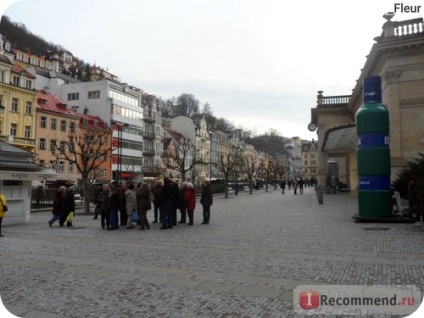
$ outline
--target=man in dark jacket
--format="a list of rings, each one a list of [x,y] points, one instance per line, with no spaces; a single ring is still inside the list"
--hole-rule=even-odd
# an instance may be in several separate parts
[[[69,187],[66,191],[63,203],[62,208],[60,219],[60,226],[63,226],[70,213],[75,213],[75,206],[74,189],[73,187]],[[67,227],[72,226],[72,222],[67,221]]]
[[[110,230],[115,230],[119,229],[118,211],[121,206],[121,190],[117,182],[116,181],[112,183],[111,188],[111,194],[109,198],[109,210],[110,226]]]
[[[165,176],[164,181],[164,183],[161,192],[162,206],[161,213],[161,217],[162,227],[159,229],[165,229],[172,228],[173,226],[172,219],[172,215],[171,217],[173,206],[174,200],[174,191],[169,178]]]
[[[200,203],[202,204],[203,210],[203,220],[202,224],[209,224],[210,218],[210,207],[211,207],[213,203],[213,199],[212,190],[210,186],[210,184],[206,179],[202,184],[202,189]]]
[[[157,180],[152,188],[152,192],[154,200],[153,202],[154,206],[154,221],[151,223],[157,223],[158,221],[158,214],[160,218],[160,210],[162,209],[161,205],[162,205],[161,199],[162,183],[161,181]]]

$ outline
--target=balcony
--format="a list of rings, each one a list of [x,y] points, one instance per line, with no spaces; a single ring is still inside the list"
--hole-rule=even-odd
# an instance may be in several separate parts
[[[154,133],[144,132],[143,133],[143,138],[145,139],[154,140],[156,136],[155,135]]]
[[[17,137],[9,135],[0,135],[0,141],[3,141],[9,143],[20,145],[26,145],[35,146],[36,144],[36,140],[34,139],[32,139]]]
[[[346,107],[348,105],[351,95],[328,96],[322,96],[323,91],[319,91],[318,94],[317,107],[324,108],[342,107]]]
[[[150,157],[154,156],[155,155],[155,151],[151,149],[145,149],[147,150],[143,150],[143,156]]]

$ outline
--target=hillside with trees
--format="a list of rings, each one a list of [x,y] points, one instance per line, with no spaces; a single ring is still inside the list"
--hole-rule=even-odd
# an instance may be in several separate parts
[[[186,116],[192,118],[199,115],[204,115],[206,121],[209,128],[225,132],[233,131],[236,128],[234,124],[226,118],[214,116],[211,105],[207,102],[202,105],[200,101],[191,93],[182,93],[180,96],[165,99],[159,98],[158,102],[163,114],[163,118],[173,118],[179,116]],[[47,41],[43,38],[30,32],[23,23],[12,22],[9,17],[3,16],[0,22],[0,33],[11,43],[12,48],[39,56],[45,55],[47,52],[64,51],[71,52],[60,45]],[[255,146],[256,149],[266,152],[272,155],[281,154],[285,152],[284,144],[287,139],[280,136],[275,129],[270,129],[269,133],[258,136],[253,136],[252,132],[243,128],[247,137],[245,141]],[[73,56],[78,66],[78,71],[71,69],[62,71],[66,74],[84,81],[89,81],[89,76],[87,76],[89,69],[89,65],[80,58]]]

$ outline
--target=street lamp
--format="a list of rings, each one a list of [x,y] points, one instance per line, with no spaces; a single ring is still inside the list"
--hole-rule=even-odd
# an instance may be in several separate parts
[[[118,133],[118,161],[116,175],[116,179],[120,185],[121,182],[122,162],[122,138],[123,128],[125,128],[129,127],[129,124],[125,123],[111,122],[117,127]]]
[[[210,171],[209,180],[211,183],[212,173],[212,164],[213,154],[212,156],[213,149],[212,144],[213,146],[213,134],[214,130],[210,130],[209,132],[210,140]]]

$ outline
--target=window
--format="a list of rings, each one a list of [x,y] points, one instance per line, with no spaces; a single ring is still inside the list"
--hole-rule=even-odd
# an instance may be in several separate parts
[[[59,161],[59,167],[58,172],[64,172],[65,170],[65,162],[63,161]]]
[[[13,76],[13,85],[16,86],[20,86],[20,77],[16,76]]]
[[[68,148],[69,146],[69,150],[70,152],[74,152],[75,146],[76,145],[72,142],[70,142]]]
[[[73,122],[71,122],[70,125],[70,130],[71,132],[75,132],[75,125],[77,125]]]
[[[46,128],[47,126],[47,118],[45,117],[41,117],[40,120],[40,127],[42,128]]]
[[[316,165],[316,160],[311,160],[311,165]]]
[[[61,131],[66,131],[66,122],[67,121],[63,120],[61,122]]]
[[[25,87],[27,89],[32,89],[32,81],[30,80],[26,80]]]
[[[60,144],[60,150],[63,152],[65,152],[66,148],[66,141],[61,141]]]
[[[106,178],[108,177],[107,170],[108,169],[103,169],[103,177]]]
[[[30,137],[31,139],[31,126],[25,126],[24,137],[29,139]]]
[[[12,136],[16,136],[17,134],[17,124],[12,123],[11,125],[10,134]]]
[[[57,123],[57,119],[55,118],[51,118],[51,130],[56,130],[57,128],[56,129]]]
[[[305,167],[307,164],[307,160],[305,160],[304,163]]]
[[[18,99],[14,98],[12,100],[12,105],[11,110],[17,112],[18,110]]]
[[[42,138],[40,138],[39,147],[40,150],[45,150],[46,148],[46,139]]]
[[[69,93],[67,97],[68,101],[79,100],[79,93]]]
[[[25,113],[30,115],[31,113],[32,115],[32,102],[28,101],[26,102]]]
[[[50,145],[50,149],[51,151],[55,151],[57,149],[56,140],[51,140]]]
[[[88,94],[88,99],[99,99],[100,97],[100,91],[89,91]]]
[[[74,171],[74,163],[73,162],[69,162],[69,167],[68,171],[69,173],[73,173]]]

